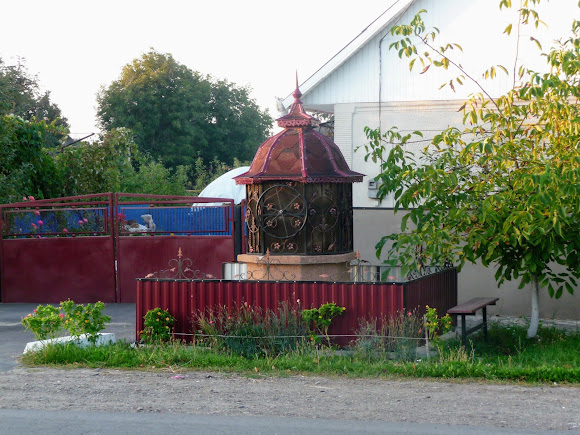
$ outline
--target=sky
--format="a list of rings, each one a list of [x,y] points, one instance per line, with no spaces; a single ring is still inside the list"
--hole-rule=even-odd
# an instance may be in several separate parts
[[[341,0],[296,0],[290,1],[268,0],[215,0],[211,1],[179,0],[152,1],[148,0],[83,0],[29,0],[25,1],[0,0],[0,56],[6,64],[15,64],[19,58],[24,58],[30,74],[37,75],[41,88],[51,92],[51,100],[58,105],[71,126],[71,136],[79,137],[98,130],[96,119],[96,95],[100,88],[119,78],[122,67],[152,48],[159,52],[170,53],[177,61],[193,70],[244,86],[249,85],[253,90],[251,95],[263,109],[268,109],[274,118],[279,116],[276,110],[275,97],[285,97],[294,91],[296,71],[300,82],[304,81],[348,43],[392,4],[393,0],[364,0],[356,2]]]

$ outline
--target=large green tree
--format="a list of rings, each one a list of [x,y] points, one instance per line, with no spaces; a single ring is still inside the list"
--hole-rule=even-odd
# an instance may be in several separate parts
[[[396,25],[391,32],[401,38],[390,46],[413,63],[423,63],[423,73],[430,66],[459,69],[459,76],[450,83],[455,86],[472,79],[482,90],[464,103],[464,128],[449,127],[436,136],[420,156],[410,153],[405,146],[412,135],[401,135],[395,128],[385,132],[368,129],[367,157],[381,162],[381,196],[394,192],[396,210],[405,210],[400,233],[384,237],[377,246],[379,252],[390,243],[391,264],[400,263],[405,272],[429,264],[453,263],[461,267],[468,261],[497,266],[496,279],[499,285],[506,280],[519,279],[522,287],[531,282],[532,296],[532,315],[528,336],[535,336],[538,325],[538,296],[541,286],[558,299],[565,290],[572,294],[580,276],[580,106],[580,22],[574,21],[571,37],[545,53],[548,72],[538,73],[521,67],[514,81],[513,89],[498,98],[492,98],[481,85],[449,55],[457,45],[435,45],[438,31],[426,30],[420,11],[409,25]],[[523,0],[520,10],[520,25],[539,23],[539,17],[532,7],[538,0]],[[492,77],[500,68],[493,67],[485,74]],[[510,0],[502,0],[499,7],[511,7]],[[508,34],[516,27],[510,25],[505,29]]]
[[[121,76],[98,93],[98,117],[101,127],[106,131],[119,127],[128,127],[135,133],[135,141],[142,152],[148,153],[155,159],[161,159],[169,168],[184,165],[194,166],[199,156],[206,164],[215,159],[232,165],[234,157],[244,160],[251,159],[255,151],[267,135],[272,121],[267,111],[261,110],[250,96],[248,88],[237,86],[224,80],[216,80],[192,70],[176,61],[171,54],[164,54],[151,50],[124,67]]]
[[[24,197],[33,196],[37,198],[49,198],[61,195],[62,188],[62,182],[59,169],[45,146],[47,137],[50,133],[52,127],[43,121],[27,121],[18,116],[10,115],[0,116],[0,203],[7,203],[20,201]]]
[[[55,127],[45,131],[45,146],[54,147],[61,144],[67,136],[69,129],[68,122],[57,105],[51,101],[49,91],[41,91],[37,77],[30,74],[24,62],[20,61],[14,65],[6,65],[0,57],[0,115],[14,114],[28,121],[42,121]]]
[[[125,128],[115,128],[105,134],[102,140],[90,143],[82,142],[75,146],[68,147],[55,157],[65,183],[65,195],[79,195],[113,191],[114,192],[185,195],[188,168],[184,166],[178,166],[175,171],[165,168],[161,163],[141,154],[138,150],[134,141],[132,132]]]

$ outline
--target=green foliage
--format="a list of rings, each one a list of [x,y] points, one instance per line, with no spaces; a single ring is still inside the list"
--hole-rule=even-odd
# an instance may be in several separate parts
[[[106,323],[111,321],[111,317],[102,314],[105,304],[101,302],[86,305],[76,304],[70,299],[61,303],[60,305],[64,313],[64,327],[72,337],[77,337],[84,335],[94,345],[98,337],[98,333],[106,327]]]
[[[132,137],[132,133],[128,129],[120,128],[106,133],[102,141],[91,143],[83,143],[76,147],[67,147],[56,159],[63,171],[63,177],[65,181],[68,195],[78,195],[112,191],[119,192],[121,188],[124,173],[131,173],[137,149]]]
[[[471,79],[483,91],[468,99],[463,106],[463,128],[450,127],[436,135],[420,155],[413,155],[404,146],[413,135],[403,136],[396,131],[365,130],[369,140],[366,157],[381,164],[379,196],[394,193],[395,210],[405,209],[400,233],[384,237],[377,245],[377,255],[390,243],[388,263],[393,266],[400,262],[404,274],[430,264],[454,263],[461,267],[467,262],[481,261],[485,266],[493,264],[498,266],[496,277],[498,285],[506,280],[521,279],[521,286],[537,281],[548,289],[550,296],[560,297],[565,290],[572,294],[580,274],[580,130],[580,107],[576,104],[580,93],[580,22],[574,22],[571,36],[545,54],[548,72],[542,74],[520,67],[513,89],[498,98],[491,98],[482,85],[451,59],[453,45],[434,46],[438,31],[428,31],[421,19],[422,10],[409,25],[397,25],[391,32],[403,38],[391,46],[413,62],[416,58],[425,65],[423,72],[430,66],[446,68],[456,67],[461,73],[454,86]],[[531,20],[535,25],[539,19],[532,9],[522,9],[519,16],[523,25]],[[427,54],[417,54],[417,44],[412,38],[427,46]],[[488,70],[488,76],[493,77],[496,70]],[[553,268],[554,262],[562,268]]]
[[[86,305],[76,304],[72,300],[68,300],[61,303],[59,308],[51,305],[39,305],[33,312],[22,319],[23,326],[32,332],[37,340],[53,339],[59,336],[64,328],[73,337],[78,337],[81,335],[86,334],[89,341],[94,344],[98,336],[98,332],[104,329],[107,322],[110,322],[111,318],[102,314],[105,304],[101,302]]]
[[[63,316],[60,312],[60,308],[49,305],[38,305],[34,311],[22,319],[22,323],[26,329],[31,331],[33,333],[36,340],[41,340],[52,339],[60,335],[63,328]]]
[[[144,343],[151,344],[169,341],[172,337],[173,326],[175,322],[175,318],[170,314],[168,310],[163,310],[158,307],[148,311],[144,317],[144,329],[141,333],[141,338]]]
[[[165,167],[160,161],[155,161],[146,159],[142,159],[140,163],[136,164],[137,168],[131,168],[122,173],[120,191],[126,193],[144,193],[162,195],[176,195],[183,196],[187,195],[186,186],[188,179],[189,167],[185,166],[178,166],[174,171]]]
[[[459,379],[503,380],[532,383],[561,383],[580,384],[580,333],[565,333],[549,328],[540,328],[537,339],[526,340],[524,328],[519,328],[513,351],[507,355],[493,351],[493,346],[484,351],[482,347],[485,343],[481,333],[473,336],[474,350],[467,351],[457,342],[440,348],[440,358],[418,358],[408,361],[398,359],[392,360],[384,354],[372,352],[337,355],[330,352],[326,353],[305,344],[281,355],[261,354],[254,358],[247,358],[230,352],[224,353],[212,348],[184,345],[178,342],[171,342],[156,346],[134,348],[127,343],[121,342],[111,345],[84,348],[64,345],[49,345],[36,352],[27,353],[21,358],[25,365],[62,365],[71,367],[155,369],[160,370],[211,370],[247,373],[258,373],[283,376],[305,373],[334,376],[341,375],[360,377],[395,377]],[[490,342],[494,341],[495,328],[491,327],[489,337]],[[501,332],[504,336],[510,333]]]
[[[120,77],[98,93],[98,117],[102,128],[106,131],[122,127],[130,128],[135,133],[135,140],[141,152],[151,155],[155,161],[160,159],[169,168],[175,168],[180,165],[194,167],[198,156],[206,164],[215,158],[230,165],[235,157],[245,160],[251,159],[255,151],[265,138],[273,121],[266,111],[262,111],[249,96],[249,88],[237,86],[224,80],[217,80],[202,75],[177,62],[170,54],[163,54],[152,50],[124,67]],[[195,183],[194,173],[189,182]]]
[[[45,145],[50,148],[54,147],[62,143],[67,137],[69,126],[66,118],[62,116],[60,108],[50,100],[50,91],[42,93],[40,91],[37,77],[30,75],[24,62],[20,61],[15,65],[6,65],[0,57],[0,116],[11,114],[21,117],[28,121],[43,122],[54,127],[46,132]]]
[[[384,357],[389,358],[387,354],[392,353],[393,358],[399,360],[412,360],[416,359],[417,353],[417,348],[421,345],[423,337],[424,320],[422,315],[417,310],[409,311],[404,310],[390,316],[380,319],[367,320],[362,318],[359,322],[359,326],[356,332],[356,338],[353,344],[353,348],[356,353],[368,356],[375,357],[380,355]]]
[[[254,357],[266,355],[278,355],[298,348],[300,344],[304,342],[308,328],[302,320],[299,311],[287,303],[281,303],[276,312],[252,306],[245,303],[230,309],[223,307],[218,307],[210,313],[198,313],[193,320],[194,325],[198,328],[197,343],[206,345],[218,351],[222,350],[246,357]]]
[[[33,196],[40,199],[60,196],[62,189],[62,179],[57,166],[45,147],[47,134],[52,128],[44,122],[28,121],[14,115],[0,116],[0,184],[2,188],[0,192],[0,203],[7,203],[19,201],[23,197]]]
[[[445,314],[445,316],[441,317],[437,314],[437,309],[432,307],[426,306],[425,323],[425,327],[428,334],[429,340],[437,344],[441,342],[440,334],[443,335],[452,330],[452,320],[449,314]]]
[[[343,314],[346,308],[338,306],[334,303],[325,303],[318,308],[306,309],[302,311],[302,317],[307,324],[309,325],[313,324],[316,331],[321,334],[326,338],[328,344],[330,344],[330,339],[328,335],[328,331],[333,319]]]

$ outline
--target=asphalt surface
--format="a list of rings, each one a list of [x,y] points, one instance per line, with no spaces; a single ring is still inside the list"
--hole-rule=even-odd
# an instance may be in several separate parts
[[[18,359],[21,355],[27,343],[34,340],[33,334],[29,331],[25,330],[20,320],[34,310],[38,304],[12,304],[0,303],[0,372],[5,372],[10,370],[19,364]],[[111,321],[103,332],[115,333],[116,340],[125,340],[129,342],[135,341],[136,323],[136,308],[135,304],[107,304],[103,313],[111,317]]]
[[[5,427],[10,427],[11,435],[38,433],[46,435],[75,434],[157,434],[170,432],[174,434],[302,434],[315,433],[319,435],[344,434],[410,434],[433,435],[462,435],[468,433],[472,435],[505,434],[541,434],[546,432],[531,430],[521,430],[441,424],[348,420],[275,417],[209,415],[124,413],[118,412],[49,411],[23,410],[0,410],[0,419]],[[563,431],[555,431],[550,434],[568,433]]]

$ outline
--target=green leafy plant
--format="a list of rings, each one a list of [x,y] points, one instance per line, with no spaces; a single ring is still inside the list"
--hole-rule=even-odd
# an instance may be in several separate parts
[[[458,44],[439,44],[437,28],[428,30],[422,16],[426,11],[420,10],[409,24],[398,24],[391,29],[391,35],[398,38],[390,47],[409,60],[409,68],[421,63],[424,74],[429,67],[456,70],[460,75],[449,83],[450,88],[469,82],[481,91],[470,96],[460,108],[463,113],[463,127],[450,126],[426,141],[430,144],[421,152],[413,154],[406,145],[414,134],[422,136],[420,132],[402,135],[395,130],[365,129],[369,142],[366,158],[380,164],[379,198],[394,194],[394,210],[404,210],[400,232],[383,237],[377,245],[377,255],[386,247],[390,266],[400,266],[403,272],[419,270],[425,265],[456,264],[459,269],[468,262],[497,267],[495,277],[498,285],[510,280],[520,280],[520,289],[528,284],[531,291],[531,319],[528,336],[536,336],[539,320],[539,291],[543,286],[551,297],[560,298],[565,290],[572,295],[580,277],[580,216],[578,212],[580,169],[579,125],[580,107],[577,103],[578,94],[580,21],[574,20],[569,37],[556,42],[555,46],[541,56],[547,61],[543,71],[537,72],[520,65],[516,56],[511,77],[511,90],[496,98],[491,96],[482,82],[474,79],[475,74],[464,69],[456,57]],[[517,32],[518,41],[526,25],[540,22],[534,7],[540,0],[524,0],[516,26],[509,25],[503,33]],[[497,64],[484,72],[484,78],[494,78],[497,71],[509,72]],[[511,7],[512,1],[500,1],[500,7]],[[416,255],[418,245],[422,255]]]
[[[147,312],[144,317],[144,328],[141,332],[141,337],[142,341],[148,344],[152,344],[169,341],[172,336],[173,326],[175,322],[175,318],[166,310],[157,307]]]
[[[208,313],[199,312],[193,320],[197,333],[196,338],[197,344],[202,344],[216,350],[225,350],[234,354],[249,357],[253,357],[265,355],[279,355],[285,352],[296,349],[305,339],[308,329],[306,324],[302,319],[299,309],[286,302],[281,302],[277,311],[265,310],[245,303],[231,308],[219,307]]]
[[[439,317],[436,308],[432,308],[427,305],[426,307],[425,322],[425,328],[427,332],[429,340],[435,343],[439,343],[441,341],[440,334],[443,335],[451,330],[452,326],[452,320],[448,313],[444,317]]]
[[[33,333],[36,340],[52,339],[59,336],[63,328],[63,316],[60,312],[59,308],[51,305],[38,305],[34,311],[22,319],[22,323],[26,329],[31,331]]]
[[[382,357],[390,359],[411,360],[415,358],[417,353],[417,347],[422,343],[424,335],[424,317],[416,310],[402,310],[388,317],[369,320],[365,319],[361,319],[356,333],[356,338],[353,344],[353,348],[356,353],[370,357]]]
[[[309,325],[314,325],[315,331],[324,336],[328,344],[330,344],[330,339],[328,334],[328,330],[331,324],[333,319],[343,314],[346,308],[338,306],[334,303],[326,303],[317,308],[307,309],[302,312],[302,316],[305,322]],[[315,336],[311,335],[312,340],[316,340]]]
[[[111,317],[102,314],[105,304],[100,301],[94,304],[90,304],[84,305],[75,303],[70,299],[61,303],[61,307],[64,312],[64,327],[72,337],[79,337],[84,334],[89,341],[94,344],[98,337],[98,333],[106,327],[106,323],[110,322]]]

